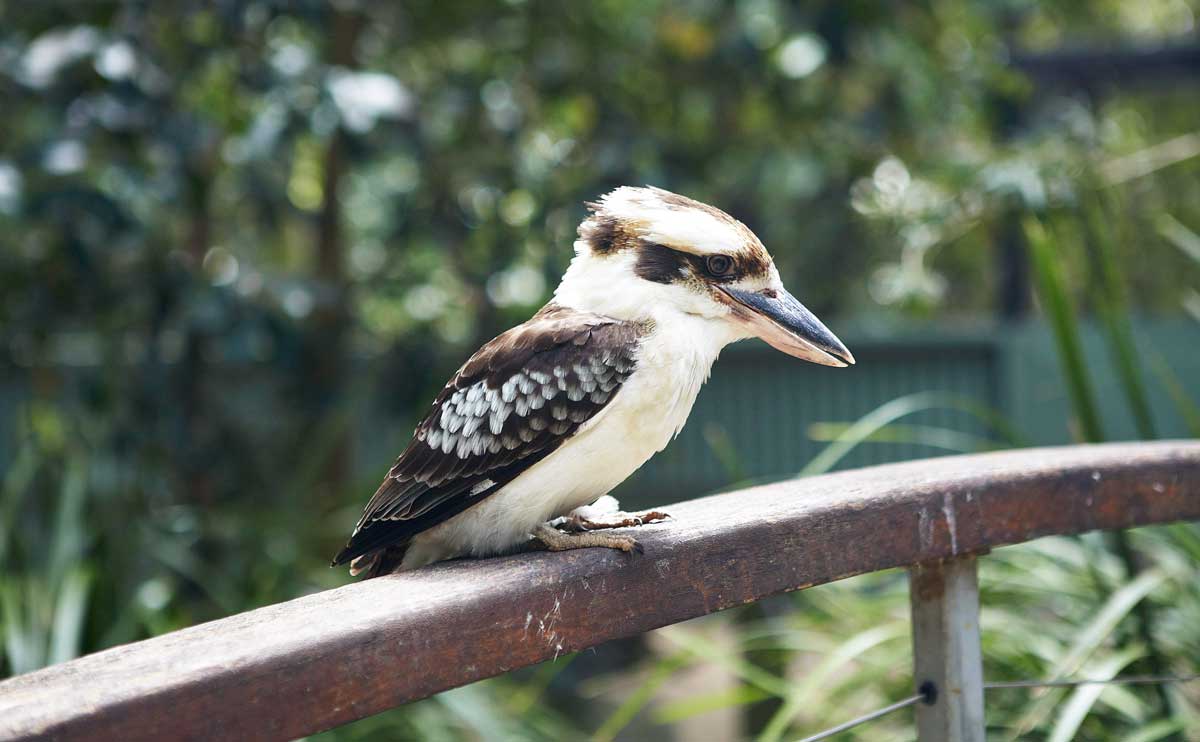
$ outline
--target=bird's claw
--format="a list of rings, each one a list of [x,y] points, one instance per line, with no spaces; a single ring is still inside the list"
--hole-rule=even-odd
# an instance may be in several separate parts
[[[642,526],[648,524],[660,522],[672,518],[668,513],[661,511],[646,511],[648,512],[630,514],[620,513],[613,514],[616,518],[609,520],[594,519],[573,515],[566,518],[558,527],[569,532],[579,532]]]
[[[634,552],[640,554],[645,553],[642,545],[631,536],[589,532],[579,532],[569,533],[548,524],[543,524],[533,534],[534,540],[550,551],[562,551],[582,548],[599,547],[616,549],[626,553]]]

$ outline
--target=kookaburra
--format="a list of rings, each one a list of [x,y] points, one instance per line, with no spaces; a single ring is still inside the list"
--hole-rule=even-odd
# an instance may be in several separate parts
[[[637,546],[632,537],[594,531],[606,523],[577,515],[575,534],[554,528],[546,522],[598,501],[663,447],[681,430],[719,352],[730,342],[756,336],[789,355],[820,364],[839,367],[855,363],[850,352],[816,317],[785,289],[770,255],[749,228],[719,209],[658,188],[620,187],[588,205],[590,214],[579,226],[574,258],[551,299],[530,320],[499,335],[472,355],[437,396],[427,416],[370,501],[334,565],[352,561],[352,573],[384,574],[454,557],[495,555],[515,550],[533,538],[553,550],[597,545],[629,550]]]

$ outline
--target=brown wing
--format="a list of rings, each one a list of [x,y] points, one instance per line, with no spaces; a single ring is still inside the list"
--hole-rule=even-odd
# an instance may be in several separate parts
[[[345,548],[334,558],[334,566],[384,548],[405,544],[415,535],[438,524],[486,498],[553,451],[613,398],[632,370],[642,326],[548,305],[529,321],[497,337],[474,354],[443,389],[411,441],[368,504]]]

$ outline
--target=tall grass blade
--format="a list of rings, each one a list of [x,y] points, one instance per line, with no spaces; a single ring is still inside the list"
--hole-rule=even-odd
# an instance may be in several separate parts
[[[908,627],[895,624],[886,624],[869,629],[849,638],[828,655],[819,665],[806,675],[804,681],[795,685],[782,705],[759,735],[759,742],[778,742],[790,726],[795,716],[807,705],[828,700],[828,687],[833,676],[862,654],[885,642],[897,640],[908,640]]]
[[[16,528],[17,514],[30,490],[33,479],[37,472],[41,458],[35,446],[28,443],[20,448],[3,476],[3,480],[0,484],[0,558],[8,565],[14,557],[9,554],[9,546],[13,539]]]
[[[1102,693],[1107,689],[1105,685],[1096,684],[1077,687],[1071,694],[1067,702],[1063,705],[1047,742],[1070,742],[1075,739],[1081,725]],[[1086,673],[1089,678],[1108,680],[1114,677],[1119,671],[1137,658],[1141,652],[1135,649],[1129,649],[1098,664],[1095,670]]]
[[[14,675],[25,673],[41,667],[42,646],[37,642],[19,607],[28,605],[23,584],[13,579],[0,581],[0,628],[3,632],[4,648],[8,671]]]
[[[1118,263],[1114,247],[1111,226],[1105,222],[1105,210],[1095,203],[1086,206],[1083,221],[1088,235],[1084,242],[1090,256],[1095,279],[1091,284],[1091,300],[1104,326],[1113,363],[1121,382],[1121,387],[1133,417],[1140,439],[1152,439],[1157,437],[1149,400],[1138,361],[1140,357],[1135,345],[1129,318],[1129,308],[1123,285],[1116,273]]]
[[[1182,304],[1185,312],[1198,322],[1200,322],[1200,292],[1192,290],[1185,295]]]
[[[1161,236],[1199,264],[1200,264],[1200,235],[1169,214],[1162,214],[1158,219],[1155,226]]]
[[[47,664],[54,664],[72,659],[80,655],[82,646],[83,630],[91,585],[91,576],[83,569],[77,567],[68,574],[61,585],[54,608],[53,624],[51,630]]]
[[[578,658],[578,652],[558,657],[552,662],[544,663],[538,666],[533,676],[512,693],[505,704],[506,710],[510,713],[516,715],[523,715],[530,711],[539,701],[552,682]]]
[[[780,698],[784,698],[792,691],[787,680],[746,661],[741,655],[733,656],[703,636],[681,628],[674,628],[661,634],[687,653],[697,658],[716,663],[742,680]]]
[[[437,696],[438,702],[446,708],[480,739],[490,738],[517,739],[523,737],[515,720],[501,712],[496,706],[495,699],[485,690],[485,686],[474,684],[447,691]]]
[[[1002,446],[987,438],[943,427],[919,425],[897,424],[883,426],[864,439],[863,442],[919,445],[933,448],[937,448],[956,453],[970,453],[1002,448]],[[833,441],[844,435],[851,425],[846,423],[813,423],[808,430],[808,437],[815,441],[828,442]]]
[[[1078,635],[1067,652],[1054,665],[1049,676],[1056,678],[1073,676],[1088,658],[1097,651],[1125,617],[1152,591],[1167,580],[1167,575],[1160,570],[1148,570],[1113,593],[1106,603]],[[1034,728],[1042,724],[1051,711],[1059,694],[1052,691],[1033,703],[1031,707],[1017,722],[1009,739],[1019,739]]]
[[[685,698],[664,703],[655,710],[653,717],[655,722],[661,724],[670,724],[685,720],[700,714],[717,710],[756,703],[774,697],[760,689],[746,684],[734,688],[713,693],[695,695]]]
[[[1125,738],[1122,742],[1155,742],[1175,735],[1183,731],[1185,727],[1184,723],[1176,720],[1160,720],[1144,726],[1133,734]]]
[[[1156,353],[1151,356],[1151,367],[1157,378],[1172,400],[1191,436],[1200,438],[1200,405],[1190,397],[1176,374],[1163,357]]]
[[[942,392],[919,392],[900,397],[885,403],[862,417],[847,428],[801,470],[798,476],[811,476],[829,471],[855,448],[901,418],[921,411],[938,408],[958,409],[973,415],[988,424],[1010,444],[1021,445],[1022,439],[995,413],[973,400]]]
[[[1130,311],[1123,284],[1116,272],[1118,264],[1113,235],[1115,230],[1131,223],[1127,220],[1109,219],[1109,215],[1119,213],[1119,208],[1104,209],[1101,201],[1108,193],[1100,190],[1086,203],[1083,219],[1087,236],[1084,242],[1090,254],[1092,267],[1097,280],[1092,282],[1092,301],[1103,322],[1113,364],[1120,380],[1122,390],[1134,420],[1140,439],[1153,439],[1158,437],[1129,317]],[[1143,602],[1136,607],[1137,633],[1146,648],[1146,669],[1155,674],[1165,672],[1166,663],[1156,641],[1154,629],[1156,619],[1151,604]],[[1132,578],[1141,572],[1143,559],[1135,551],[1124,532],[1120,531],[1111,535],[1128,576]],[[1165,688],[1160,686],[1155,689],[1164,713],[1170,713],[1173,704]],[[1125,240],[1135,239],[1133,235],[1125,234]],[[1108,194],[1108,198],[1117,198],[1116,194]]]
[[[657,662],[652,668],[648,677],[626,697],[625,701],[609,716],[592,736],[593,742],[610,742],[652,701],[655,694],[675,673],[688,664],[687,652],[682,652]]]
[[[1029,248],[1038,296],[1054,334],[1062,365],[1067,388],[1079,427],[1080,437],[1087,442],[1101,442],[1104,438],[1100,417],[1095,401],[1095,395],[1080,341],[1079,328],[1058,263],[1055,247],[1043,224],[1033,216],[1023,219],[1023,227]]]
[[[730,481],[738,481],[746,479],[746,474],[735,444],[726,427],[717,423],[709,422],[704,427],[702,432],[705,441],[724,471],[726,478]]]

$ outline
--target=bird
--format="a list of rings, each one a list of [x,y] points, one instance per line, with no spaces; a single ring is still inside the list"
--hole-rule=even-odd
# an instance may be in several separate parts
[[[526,322],[501,333],[470,356],[441,390],[410,441],[367,504],[345,547],[334,558],[333,567],[349,562],[351,574],[370,577],[413,569],[448,558],[496,556],[536,544],[552,551],[593,547],[639,551],[636,539],[606,529],[664,519],[663,513],[624,517],[607,494],[680,433],[720,351],[732,342],[756,336],[787,355],[826,366],[845,367],[855,363],[849,349],[810,311],[783,287],[776,265],[757,235],[721,209],[660,188],[621,186],[588,203],[574,243],[574,255],[551,299]],[[567,529],[549,523],[564,518]]]

